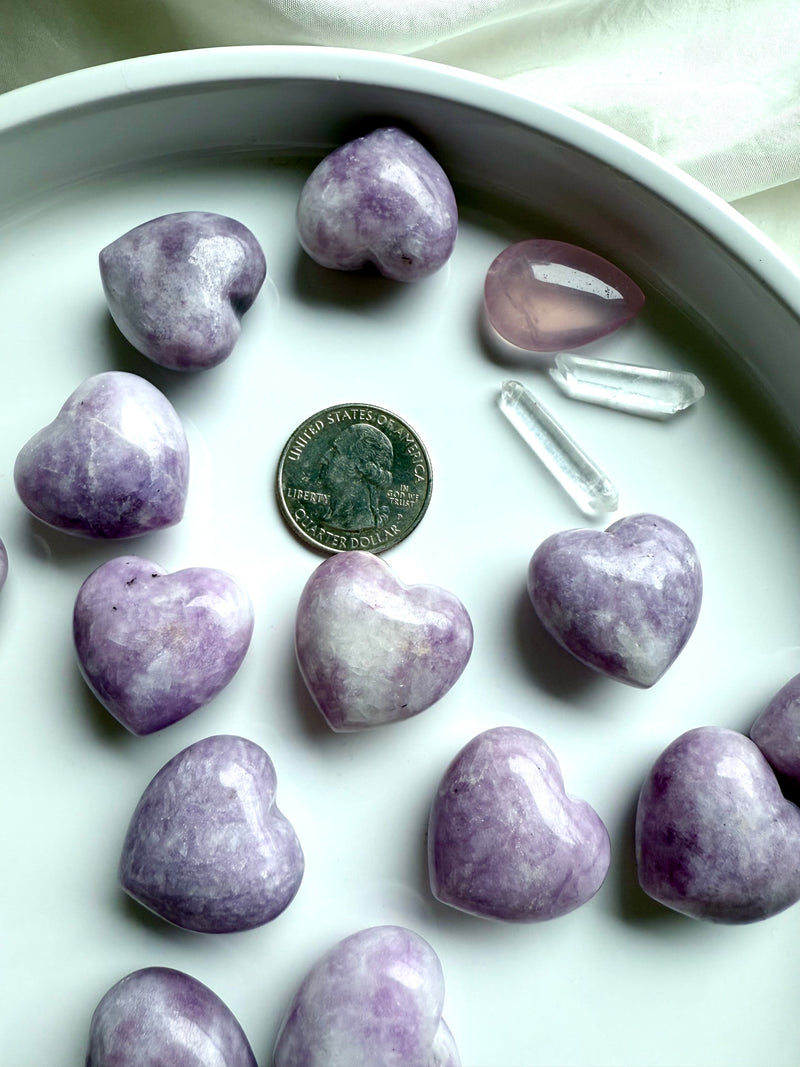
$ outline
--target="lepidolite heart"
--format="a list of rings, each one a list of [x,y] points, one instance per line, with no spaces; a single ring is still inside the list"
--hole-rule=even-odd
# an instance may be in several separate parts
[[[428,835],[429,874],[432,892],[442,902],[472,914],[512,922],[535,922],[557,918],[586,903],[601,887],[610,865],[610,842],[606,826],[586,801],[567,796],[558,762],[544,740],[529,731],[514,727],[495,727],[476,736],[457,755],[444,774],[432,804]]]
[[[453,251],[459,221],[454,191],[442,167],[422,145],[403,130],[386,126],[338,147],[321,161],[306,181],[297,206],[298,237],[307,253],[324,267],[352,271],[371,263],[386,277],[400,281],[417,281],[441,268]]]
[[[540,544],[530,561],[527,586],[535,612],[552,637],[582,663],[612,678],[643,689],[652,686],[676,659],[695,628],[702,600],[702,574],[695,547],[683,530],[668,520],[652,514],[637,514],[619,520],[603,531],[576,529],[556,533]]]
[[[99,257],[100,274],[110,312],[121,332],[137,349],[153,361],[171,369],[184,371],[211,368],[229,356],[239,336],[241,315],[253,304],[267,274],[264,252],[252,232],[237,220],[211,212],[190,211],[174,213],[150,220],[125,233],[103,249]]]
[[[183,516],[188,488],[189,468],[188,444],[178,414],[164,395],[144,378],[126,372],[108,371],[87,378],[67,399],[54,421],[36,433],[19,451],[14,468],[15,487],[24,505],[38,519],[65,532],[92,538],[128,538],[176,524]]]
[[[251,929],[273,920],[290,904],[300,885],[304,870],[304,856],[293,826],[275,805],[277,781],[274,766],[266,752],[251,740],[231,735],[216,735],[190,745],[164,765],[145,790],[135,810],[124,841],[119,867],[119,883],[129,895],[176,926],[201,932],[220,933]]]
[[[364,929],[342,940],[309,970],[285,1015],[274,1048],[273,1067],[460,1067],[460,1059],[452,1034],[443,1019],[444,981],[440,960],[428,942],[407,928],[395,926],[382,926]]]
[[[256,1067],[256,1059],[240,1024],[226,1004],[207,986],[184,972],[164,967],[147,967],[127,975],[110,988],[99,1002],[91,1019],[85,1067],[217,1067]]]
[[[773,769],[800,784],[800,674],[796,674],[774,696],[752,725],[750,735],[773,768]]]
[[[303,590],[296,615],[295,638],[297,660],[308,689],[330,726],[337,731],[355,731],[406,719],[430,707],[452,687],[465,668],[473,647],[472,621],[460,600],[446,590],[430,585],[404,586],[382,559],[368,552],[353,551],[333,555],[315,570]]]
[[[635,844],[639,882],[643,890],[660,903],[692,917],[723,923],[747,923],[770,917],[800,900],[800,809],[783,796],[773,770],[755,743],[737,731],[713,726],[696,728],[681,735],[660,754],[641,788],[636,817]]]
[[[170,574],[153,562],[134,556],[122,556],[101,565],[82,583],[73,610],[73,635],[78,661],[84,678],[101,703],[130,731],[141,736],[160,730],[205,705],[227,685],[238,670],[250,645],[254,621],[251,599],[230,574],[214,568],[190,568]]]

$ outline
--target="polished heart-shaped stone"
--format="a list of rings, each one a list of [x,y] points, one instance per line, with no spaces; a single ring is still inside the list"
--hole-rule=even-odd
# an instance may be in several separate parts
[[[456,683],[471,655],[474,634],[470,617],[460,600],[447,590],[431,585],[404,585],[382,559],[365,551],[349,551],[332,556],[314,571],[301,594],[296,616],[295,643],[299,668],[311,695],[331,728],[337,731],[356,731],[402,720],[418,714],[439,700]]]
[[[6,548],[2,540],[0,538],[0,589],[2,588],[6,580],[8,572],[8,557]]]
[[[129,974],[109,989],[99,1002],[91,1019],[85,1067],[237,1067],[256,1067],[256,1058],[240,1024],[226,1004],[210,988],[182,971],[153,965]]]
[[[205,369],[217,365],[229,356],[240,334],[240,319],[255,301],[266,276],[266,263],[262,247],[249,229],[236,220],[213,212],[185,211],[162,216],[139,225],[105,247],[99,254],[100,275],[111,315],[123,335],[139,351],[159,365],[178,371]]]
[[[132,816],[123,845],[119,867],[119,883],[130,896],[176,926],[201,932],[222,933],[251,929],[271,921],[284,911],[298,891],[304,872],[304,856],[294,828],[276,805],[277,778],[273,762],[262,748],[248,739],[231,735],[216,735],[191,744],[165,764],[146,788]]]
[[[750,731],[750,737],[757,745],[775,771],[800,785],[800,674],[796,674],[775,695],[753,724]]]
[[[460,1059],[453,1036],[443,1019],[444,981],[440,960],[428,942],[411,930],[397,926],[380,926],[361,930],[338,943],[310,968],[285,1014],[274,1048],[273,1067],[460,1067]]]
[[[81,584],[72,613],[74,643],[81,672],[95,695],[119,722],[136,735],[148,734],[173,724],[209,702],[229,683],[241,665],[250,644],[254,623],[251,599],[231,575],[215,568],[189,568],[170,574],[149,560],[134,556],[122,556],[101,565]]]
[[[672,742],[656,760],[641,789],[636,813],[635,842],[638,877],[642,889],[655,900],[687,916],[722,923],[749,923],[775,915],[800,900],[800,809],[784,797],[771,766],[754,742],[739,732],[716,726],[691,729]]]
[[[702,600],[702,573],[695,547],[684,531],[667,519],[651,514],[637,514],[618,520],[603,531],[576,528],[551,535],[535,551],[528,569],[528,591],[537,616],[554,639],[582,663],[612,678],[639,688],[649,688],[663,675],[684,648],[696,625]]]
[[[183,517],[189,482],[189,451],[186,436],[177,412],[163,394],[141,376],[111,370],[87,378],[68,398],[53,421],[35,434],[20,450],[14,468],[14,481],[21,501],[36,518],[64,532],[91,538],[128,538],[176,524]]]
[[[388,278],[400,281],[416,281],[439,270],[451,255],[457,234],[458,214],[454,191],[442,167],[419,142],[397,127],[385,127],[344,144],[324,158],[307,179],[298,202],[297,221],[300,242],[311,258],[324,267],[348,271],[371,265]]]
[[[503,339],[527,352],[557,352],[584,345],[616,330],[638,314],[645,302],[644,293],[623,271],[596,253],[569,243],[546,239],[530,239],[515,243],[502,251],[488,268],[484,286],[484,304],[488,321]]]
[[[532,923],[560,917],[585,904],[601,887],[610,865],[610,839],[602,819],[586,801],[567,795],[558,761],[542,738],[520,727],[494,727],[474,737],[455,757],[442,777],[431,808],[428,833],[428,860],[431,889],[437,900],[466,912],[502,921]]]

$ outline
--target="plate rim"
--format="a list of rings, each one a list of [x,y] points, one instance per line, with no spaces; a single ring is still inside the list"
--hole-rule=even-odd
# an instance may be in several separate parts
[[[233,45],[165,52],[113,61],[60,74],[0,93],[0,136],[43,121],[52,121],[89,108],[107,107],[121,100],[218,84],[282,80],[295,81],[341,81],[439,97],[495,114],[529,127],[554,140],[567,143],[622,172],[695,223],[755,275],[800,319],[800,266],[753,223],[712,190],[672,162],[614,128],[575,109],[543,100],[491,76],[416,57],[351,48],[308,45]]]

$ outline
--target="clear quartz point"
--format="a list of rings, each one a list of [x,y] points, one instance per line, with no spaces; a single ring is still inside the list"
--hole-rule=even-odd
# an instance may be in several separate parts
[[[692,372],[669,371],[585,357],[569,353],[559,353],[555,359],[555,366],[550,369],[550,375],[562,391],[571,398],[657,419],[665,419],[689,407],[704,395],[704,386]]]
[[[533,451],[585,514],[592,516],[616,511],[618,504],[618,492],[606,475],[580,447],[555,419],[519,381],[507,380],[502,383],[498,402],[501,411]]]

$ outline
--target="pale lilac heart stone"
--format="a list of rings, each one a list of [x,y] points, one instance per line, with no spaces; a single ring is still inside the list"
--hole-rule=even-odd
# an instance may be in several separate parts
[[[150,560],[124,555],[101,565],[82,583],[73,609],[73,636],[79,667],[89,687],[114,717],[135,735],[149,734],[178,721],[209,702],[231,681],[244,659],[252,637],[254,619],[251,599],[231,575],[216,568],[189,568],[170,574]]]
[[[639,882],[643,890],[655,900],[690,917],[722,923],[748,923],[772,916],[800,900],[800,809],[784,797],[771,766],[753,741],[734,730],[711,726],[689,730],[672,742],[657,759],[641,788],[636,815],[635,844]]]
[[[457,681],[469,660],[474,642],[471,618],[460,600],[448,591],[432,585],[403,585],[384,560],[368,552],[352,551],[331,556],[314,571],[301,594],[296,616],[295,641],[297,660],[306,685],[329,725],[336,731],[355,731],[403,720],[422,712],[441,698]]]
[[[443,1019],[444,981],[440,960],[428,942],[411,930],[397,926],[380,926],[361,930],[338,943],[310,969],[292,1001],[280,1027],[273,1054],[273,1067],[460,1067],[460,1059],[453,1036]]]
[[[91,1019],[85,1067],[257,1067],[252,1049],[239,1022],[223,1000],[200,981],[181,971],[153,965],[128,974],[109,989],[99,1002]]]
[[[800,784],[800,674],[796,674],[780,689],[751,726],[750,736],[776,771]]]
[[[184,211],[161,216],[135,227],[104,248],[99,255],[100,274],[110,313],[121,332],[136,349],[161,366],[180,371],[207,369],[228,358],[239,336],[241,317],[255,301],[266,275],[266,262],[260,243],[246,226],[231,217],[204,211]]]
[[[87,378],[69,397],[53,421],[34,435],[20,450],[14,468],[14,481],[21,501],[36,518],[64,532],[91,538],[128,538],[174,525],[183,517],[189,481],[189,450],[185,432],[175,408],[159,390],[140,376],[111,370]]]
[[[383,127],[338,147],[321,161],[304,184],[297,208],[297,222],[300,241],[307,253],[322,266],[340,270],[357,270],[370,263],[382,274],[396,281],[416,281],[439,270],[452,254],[458,229],[458,213],[454,191],[442,167],[416,139],[397,127]]]
[[[679,656],[696,626],[702,599],[702,573],[696,549],[684,531],[667,519],[647,513],[622,518],[603,531],[576,528],[551,535],[536,549],[528,569],[528,591],[537,616],[554,639],[581,662],[607,676],[639,688],[651,687]]]
[[[561,769],[550,747],[537,735],[518,727],[496,727],[477,735],[456,755],[441,780],[431,808],[428,835],[429,874],[432,893],[441,902],[479,916],[511,922],[538,922],[562,916],[585,904],[600,889],[610,865],[610,839],[602,819],[586,801],[566,795]]]
[[[292,825],[275,804],[277,781],[274,765],[265,751],[251,740],[231,735],[215,735],[190,745],[165,764],[146,788],[132,816],[123,845],[119,868],[119,883],[129,895],[174,925],[199,932],[222,933],[251,929],[272,921],[286,909],[299,889],[304,870],[304,855]]]

